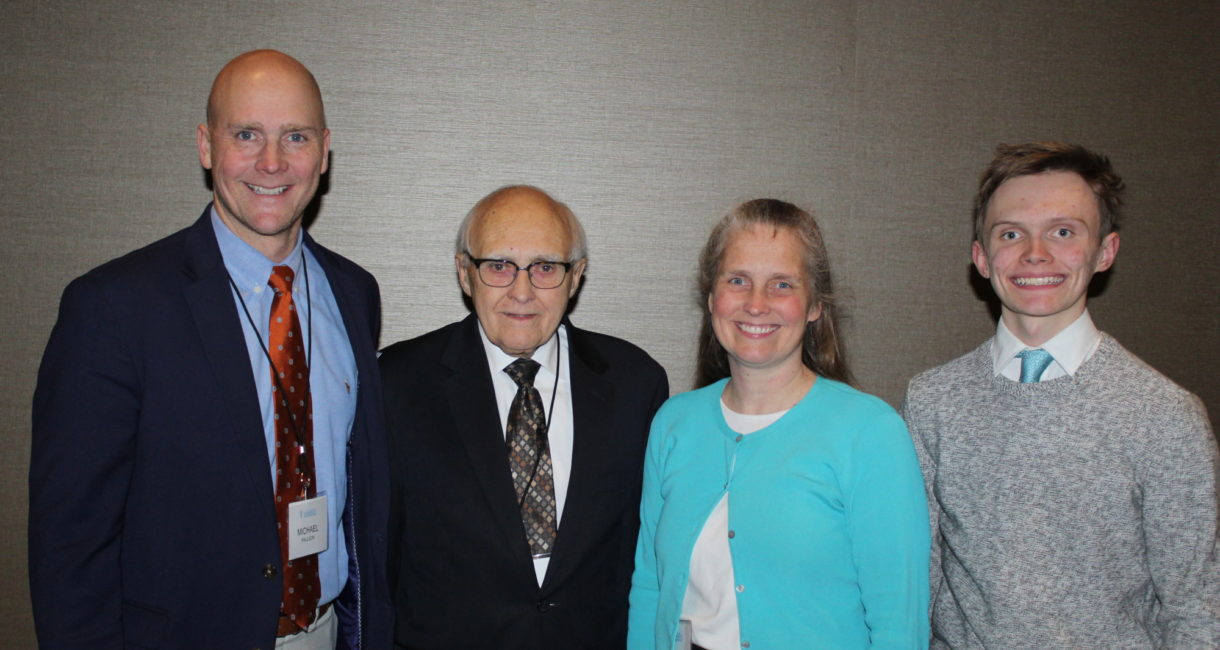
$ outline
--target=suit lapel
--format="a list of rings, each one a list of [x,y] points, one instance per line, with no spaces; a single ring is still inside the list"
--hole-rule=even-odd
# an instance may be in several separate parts
[[[580,559],[593,551],[587,534],[593,527],[586,524],[587,518],[594,514],[592,506],[599,482],[598,466],[604,462],[611,438],[611,409],[614,399],[614,386],[602,376],[607,366],[604,359],[589,345],[582,331],[574,327],[565,319],[568,335],[573,421],[573,454],[567,495],[554,550],[543,585],[544,590],[578,568]]]
[[[376,357],[375,343],[371,334],[379,327],[379,323],[370,324],[367,320],[366,311],[355,308],[352,302],[363,290],[361,283],[349,273],[343,272],[331,259],[332,253],[319,245],[306,233],[304,237],[304,243],[320,265],[343,322],[346,339],[351,347],[357,369],[357,406],[352,427],[353,437],[366,426],[365,419],[373,410],[368,401],[371,397],[369,391],[380,391],[378,370],[374,364]]]
[[[346,338],[350,342],[362,383],[378,371],[369,361],[376,358],[373,340],[368,334],[378,327],[379,323],[371,324],[366,321],[364,312],[355,308],[351,303],[352,297],[361,295],[362,285],[350,274],[344,272],[331,261],[333,253],[317,244],[308,233],[304,234],[304,243],[322,268],[344,323]]]
[[[228,441],[234,462],[244,470],[253,487],[253,494],[263,495],[269,521],[274,519],[273,488],[260,406],[242,329],[232,294],[227,273],[212,231],[209,213],[206,209],[202,218],[193,226],[186,239],[186,260],[188,272],[195,280],[184,288],[184,296],[192,315],[204,354],[208,360],[222,396],[221,408],[226,410],[232,423],[232,439]]]
[[[370,434],[384,429],[383,412],[377,397],[381,395],[380,373],[376,365],[376,333],[380,327],[380,306],[375,295],[366,300],[367,288],[361,277],[337,264],[333,253],[316,243],[306,232],[303,241],[320,266],[340,314],[347,340],[354,356],[357,374],[357,401],[342,475],[347,478],[346,502],[342,510],[343,530],[349,554],[362,547],[360,540],[368,539],[369,532],[360,533],[360,524],[374,521],[366,515],[357,516],[357,508],[350,506],[359,499],[366,504],[378,503],[379,498],[370,493],[372,486],[388,484],[387,467],[377,460],[388,458],[385,436]],[[366,584],[377,584],[377,579],[361,575],[361,571],[349,571],[349,585],[358,595],[367,592]],[[384,557],[366,546],[364,562],[372,566],[383,566]]]
[[[495,523],[513,558],[521,558],[521,565],[533,580],[533,570],[529,560],[530,553],[523,529],[507,458],[493,385],[489,374],[486,355],[478,332],[476,317],[472,314],[461,323],[450,340],[441,361],[454,373],[444,380],[444,391],[457,436],[466,452]]]

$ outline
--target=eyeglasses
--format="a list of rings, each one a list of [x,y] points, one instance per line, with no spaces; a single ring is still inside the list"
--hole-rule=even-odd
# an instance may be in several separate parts
[[[481,281],[488,286],[500,288],[512,285],[520,271],[525,271],[532,285],[539,289],[552,289],[561,285],[573,264],[569,262],[541,260],[522,267],[510,260],[479,258],[474,258],[467,250],[465,254],[476,267]]]

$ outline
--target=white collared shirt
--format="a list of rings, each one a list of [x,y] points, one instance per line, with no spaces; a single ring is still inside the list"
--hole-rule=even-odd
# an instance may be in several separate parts
[[[569,348],[566,327],[561,325],[553,336],[530,357],[541,365],[534,382],[548,413],[548,438],[552,464],[556,502],[557,527],[561,525],[571,469],[574,434],[571,393]],[[504,436],[511,404],[518,390],[517,385],[504,369],[518,358],[507,354],[488,339],[480,323],[479,332],[484,347],[495,392],[500,419],[502,436]],[[542,584],[549,562],[550,557],[533,560],[538,585]],[[554,403],[551,407],[552,391],[554,391]],[[557,367],[559,380],[556,386]]]
[[[1100,345],[1101,335],[1086,309],[1074,322],[1039,347],[1052,354],[1053,360],[1041,376],[1040,382],[1074,374],[1084,362],[1090,358]],[[1021,341],[1006,326],[1001,318],[991,347],[994,373],[1019,382],[1021,366],[1021,359],[1016,356],[1021,351],[1034,348]]]

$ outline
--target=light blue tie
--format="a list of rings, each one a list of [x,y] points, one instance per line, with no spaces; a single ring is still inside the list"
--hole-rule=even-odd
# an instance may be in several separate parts
[[[1037,382],[1043,373],[1053,360],[1052,355],[1043,349],[1026,349],[1016,355],[1022,359],[1020,383],[1030,383]]]

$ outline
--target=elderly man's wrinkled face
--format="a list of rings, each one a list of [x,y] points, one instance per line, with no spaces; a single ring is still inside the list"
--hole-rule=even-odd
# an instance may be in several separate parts
[[[560,285],[550,289],[537,289],[524,271],[520,272],[508,287],[491,287],[482,281],[475,266],[466,255],[460,254],[455,257],[461,288],[472,300],[478,318],[489,340],[507,354],[527,358],[554,334],[567,309],[570,298],[576,293],[585,265],[585,260],[576,261]],[[536,261],[568,261],[573,236],[548,198],[534,190],[522,189],[507,192],[492,203],[485,214],[472,225],[469,236],[469,253],[475,258],[509,260],[523,268]]]

